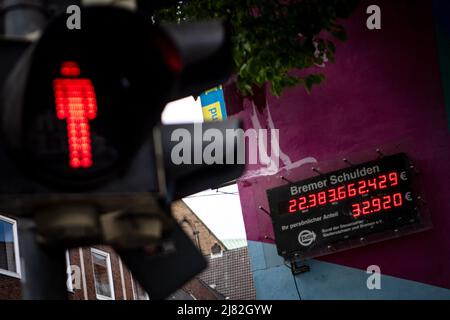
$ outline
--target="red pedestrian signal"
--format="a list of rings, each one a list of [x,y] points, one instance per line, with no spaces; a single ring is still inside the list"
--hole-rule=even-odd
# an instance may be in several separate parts
[[[146,17],[129,11],[104,7],[90,7],[83,10],[83,28],[79,30],[67,30],[65,14],[51,21],[36,43],[32,45],[15,67],[4,86],[0,111],[0,128],[4,142],[21,168],[45,185],[65,190],[91,190],[123,177],[145,145],[152,142],[153,129],[160,121],[161,112],[167,103],[177,98],[199,93],[210,87],[226,80],[231,71],[230,34],[221,22],[190,23],[182,26],[154,25]],[[152,180],[150,190],[154,190],[156,183]],[[149,170],[154,170],[154,165],[149,165]]]
[[[69,164],[73,169],[91,167],[93,163],[91,137],[89,121],[95,119],[97,112],[97,101],[93,84],[90,79],[82,78],[77,78],[80,74],[80,68],[76,62],[63,62],[61,69],[61,75],[69,78],[59,78],[54,80],[53,84],[57,117],[61,120],[66,120],[69,151]]]

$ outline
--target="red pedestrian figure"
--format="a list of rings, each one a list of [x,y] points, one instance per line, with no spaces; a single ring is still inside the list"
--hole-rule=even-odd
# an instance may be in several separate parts
[[[89,120],[95,119],[97,112],[97,102],[94,88],[90,79],[80,78],[80,69],[77,63],[72,61],[68,62],[64,62],[61,67],[60,72],[63,78],[58,78],[54,80],[53,85],[55,99],[57,118],[61,120],[66,120],[67,126],[69,153],[69,165],[73,168],[88,168],[93,165],[91,139]]]

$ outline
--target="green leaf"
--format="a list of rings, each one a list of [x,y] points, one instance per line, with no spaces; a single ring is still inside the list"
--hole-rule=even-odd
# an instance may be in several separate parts
[[[359,0],[312,0],[290,1],[256,0],[190,0],[181,2],[181,14],[177,13],[177,2],[173,7],[157,10],[153,16],[156,22],[167,21],[177,22],[179,19],[189,21],[216,18],[228,20],[232,31],[232,49],[237,77],[236,83],[239,91],[244,95],[253,95],[252,88],[269,83],[273,94],[280,97],[284,89],[300,85],[308,92],[324,81],[325,77],[308,69],[318,64],[322,64],[324,55],[331,63],[335,60],[336,46],[330,39],[329,33],[336,39],[343,41],[347,39],[347,35],[343,26],[338,23],[338,19],[348,18],[358,4]],[[289,74],[293,70],[302,70],[303,77],[294,77]]]

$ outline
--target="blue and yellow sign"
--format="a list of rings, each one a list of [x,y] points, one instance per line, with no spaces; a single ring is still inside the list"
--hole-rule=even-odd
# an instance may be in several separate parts
[[[226,108],[224,99],[222,86],[218,86],[206,91],[200,95],[201,103],[202,107],[203,117],[205,121],[221,121],[227,118]]]

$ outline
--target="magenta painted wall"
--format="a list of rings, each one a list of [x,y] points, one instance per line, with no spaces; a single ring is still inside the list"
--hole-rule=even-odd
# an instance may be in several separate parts
[[[289,90],[279,99],[268,96],[268,104],[275,128],[280,129],[280,146],[293,162],[308,157],[317,159],[317,166],[325,172],[343,166],[342,158],[347,157],[355,162],[376,158],[375,149],[380,148],[388,154],[398,151],[407,152],[420,170],[421,191],[428,204],[434,228],[429,231],[352,250],[323,257],[322,260],[352,267],[363,269],[372,264],[379,264],[384,274],[442,287],[450,288],[450,138],[446,117],[436,47],[431,1],[364,1],[347,25],[349,41],[338,45],[336,63],[328,65],[323,71],[327,77],[326,82],[309,95],[299,88]],[[238,183],[248,240],[270,242],[264,239],[265,235],[273,236],[270,218],[257,209],[258,204],[268,208],[265,187],[282,184],[277,177],[244,178]],[[365,10],[369,4],[379,4],[382,8],[382,30],[369,31],[365,26],[367,16]],[[310,163],[298,170],[282,173],[290,179],[305,178],[312,175]],[[252,126],[250,119],[253,112],[251,104],[247,101],[242,115],[248,128]],[[268,113],[267,109],[257,116],[264,127],[268,125]],[[256,169],[249,165],[249,171]]]

